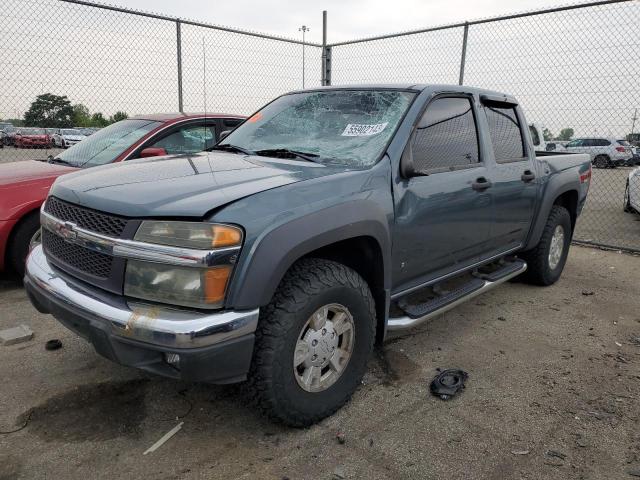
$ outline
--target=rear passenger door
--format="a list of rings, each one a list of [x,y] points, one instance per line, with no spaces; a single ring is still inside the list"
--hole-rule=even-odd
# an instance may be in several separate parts
[[[434,99],[428,104],[407,145],[401,162],[403,172],[394,188],[395,210],[395,225],[393,251],[393,281],[396,291],[402,291],[456,270],[474,262],[487,248],[489,229],[493,219],[490,190],[485,187],[490,183],[487,177],[487,168],[483,161],[476,122],[477,113],[473,97],[449,94]],[[413,167],[407,173],[407,165]]]
[[[484,118],[491,146],[490,150],[494,160],[491,164],[492,192],[495,216],[495,221],[491,224],[490,234],[492,250],[488,256],[496,255],[521,246],[527,237],[535,208],[538,189],[538,184],[535,154],[526,141],[525,131],[526,125],[519,110],[514,104],[501,102],[483,101]]]

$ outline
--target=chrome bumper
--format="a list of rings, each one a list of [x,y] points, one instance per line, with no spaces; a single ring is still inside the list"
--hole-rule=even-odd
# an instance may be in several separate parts
[[[90,322],[97,322],[115,335],[157,346],[178,349],[184,349],[209,346],[252,333],[256,330],[258,319],[259,309],[238,312],[234,311],[225,311],[212,313],[197,311],[183,310],[131,301],[122,297],[89,287],[66,276],[53,269],[46,258],[40,244],[30,254],[26,263],[25,283],[48,301],[56,304],[57,315],[63,316],[67,312],[71,315],[80,316]]]

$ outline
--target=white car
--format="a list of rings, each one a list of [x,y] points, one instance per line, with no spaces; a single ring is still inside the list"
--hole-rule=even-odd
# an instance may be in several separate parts
[[[565,150],[570,153],[586,153],[590,155],[594,167],[599,168],[614,168],[618,166],[623,166],[632,159],[633,154],[630,146],[623,145],[614,138],[596,137],[590,137],[588,138],[581,138],[571,141],[565,146]]]
[[[66,148],[75,145],[87,137],[81,133],[83,132],[76,129],[63,129],[65,128],[59,130],[59,133],[52,135],[52,142],[55,147]]]
[[[629,174],[625,189],[624,208],[624,212],[636,213],[640,213],[640,166],[631,171]]]

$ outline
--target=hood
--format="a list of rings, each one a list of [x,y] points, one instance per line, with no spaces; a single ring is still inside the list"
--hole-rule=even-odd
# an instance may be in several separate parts
[[[63,177],[57,180],[51,190],[51,194],[70,202],[98,210],[129,217],[183,217],[202,218],[211,210],[243,197],[288,184],[345,171],[344,167],[331,167],[313,163],[244,155],[215,151],[186,156],[155,157],[87,169]]]
[[[23,161],[4,163],[0,163],[0,186],[4,186],[19,183],[43,179],[54,179],[59,176],[76,170],[75,168],[63,165],[42,161],[31,160],[27,161]]]
[[[62,135],[62,137],[66,140],[80,141],[87,137],[80,135]]]

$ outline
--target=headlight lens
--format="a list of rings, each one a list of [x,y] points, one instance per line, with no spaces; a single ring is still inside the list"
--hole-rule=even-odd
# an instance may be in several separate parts
[[[143,221],[135,235],[134,240],[143,242],[203,250],[235,246],[239,246],[242,242],[242,230],[235,226],[195,222],[157,221]]]
[[[136,260],[127,260],[124,291],[126,296],[174,305],[198,308],[218,308],[223,304],[227,286],[233,269],[232,264],[218,264],[208,267],[187,267]],[[243,233],[241,229],[235,226],[197,222],[161,221],[143,221],[133,239],[141,242],[201,250],[209,250],[230,247],[238,247],[242,244]]]
[[[126,296],[182,306],[200,308],[215,308],[221,306],[224,298],[228,281],[232,271],[232,267],[227,265],[205,268],[180,267],[172,265],[160,264],[134,260],[128,260],[126,270],[124,292]]]

